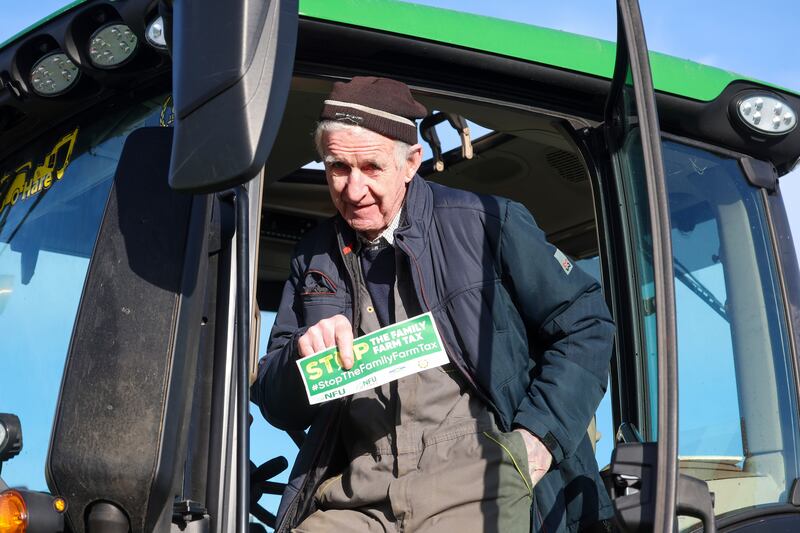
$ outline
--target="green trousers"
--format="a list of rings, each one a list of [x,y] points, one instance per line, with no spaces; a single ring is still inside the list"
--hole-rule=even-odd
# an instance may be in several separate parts
[[[319,509],[304,520],[294,531],[298,533],[316,533],[332,531],[353,532],[444,532],[529,533],[532,492],[524,444],[519,434],[484,431],[451,436],[427,444],[420,453],[401,458],[405,464],[417,462],[417,468],[399,477],[393,475],[395,457],[366,455],[355,458],[350,468],[358,471],[360,475],[351,477],[348,471],[323,483],[315,495]]]

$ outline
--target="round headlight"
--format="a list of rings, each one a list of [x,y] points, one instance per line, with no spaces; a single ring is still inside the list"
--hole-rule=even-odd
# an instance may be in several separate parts
[[[740,120],[750,128],[759,132],[771,135],[782,135],[791,131],[797,126],[797,114],[788,104],[774,95],[766,93],[756,93],[740,99],[736,106],[737,113]]]
[[[114,68],[122,65],[130,59],[136,50],[138,38],[126,24],[113,23],[99,29],[92,35],[89,45],[89,54],[92,64],[99,68]]]
[[[67,91],[77,82],[80,72],[71,60],[62,52],[53,52],[43,57],[36,62],[33,67],[30,74],[30,80],[33,91],[41,96],[51,97],[59,95]]]
[[[164,31],[164,24],[163,19],[160,15],[148,25],[145,34],[147,42],[152,46],[159,49],[166,49],[167,47]]]

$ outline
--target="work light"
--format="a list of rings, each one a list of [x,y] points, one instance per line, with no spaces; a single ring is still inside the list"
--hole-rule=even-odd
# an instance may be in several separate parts
[[[150,23],[146,29],[145,36],[148,43],[152,46],[159,49],[166,49],[167,46],[165,38],[163,17],[159,16]]]
[[[93,34],[89,43],[89,54],[91,62],[95,67],[106,69],[119,67],[128,61],[133,55],[137,48],[138,38],[127,25],[119,23],[113,23],[102,27]]]
[[[772,135],[780,135],[785,134],[793,130],[797,123],[797,116],[794,110],[786,103],[774,95],[767,93],[755,93],[739,100],[736,109],[740,120],[749,127],[761,133]]]
[[[0,413],[0,464],[5,461],[19,454],[22,447],[22,435],[21,426],[19,418],[15,415],[7,413]]]
[[[80,72],[71,60],[62,52],[53,52],[44,56],[35,63],[31,71],[30,76],[31,86],[36,94],[47,97],[51,97],[60,95],[67,91],[77,82]]]

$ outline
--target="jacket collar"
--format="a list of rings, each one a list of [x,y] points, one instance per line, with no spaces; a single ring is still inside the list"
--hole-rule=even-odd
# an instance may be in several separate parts
[[[405,216],[395,235],[400,247],[408,250],[415,258],[419,258],[425,249],[431,225],[433,212],[433,194],[429,184],[417,173],[408,185],[405,201]]]
[[[411,253],[415,258],[419,258],[426,246],[432,218],[433,208],[433,194],[429,184],[417,173],[408,185],[404,202],[404,215],[401,219],[400,225],[395,233],[395,245]],[[359,250],[361,245],[356,233],[338,213],[333,221],[337,231],[339,246],[344,254]]]

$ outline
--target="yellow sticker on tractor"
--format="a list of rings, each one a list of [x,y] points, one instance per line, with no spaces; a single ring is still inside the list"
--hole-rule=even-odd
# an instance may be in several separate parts
[[[34,168],[32,159],[23,163],[11,172],[4,173],[0,178],[0,214],[21,201],[25,201],[48,189],[63,178],[65,172],[70,162],[79,129],[77,127],[72,131],[66,134],[58,140],[50,151],[43,158],[41,163]]]

